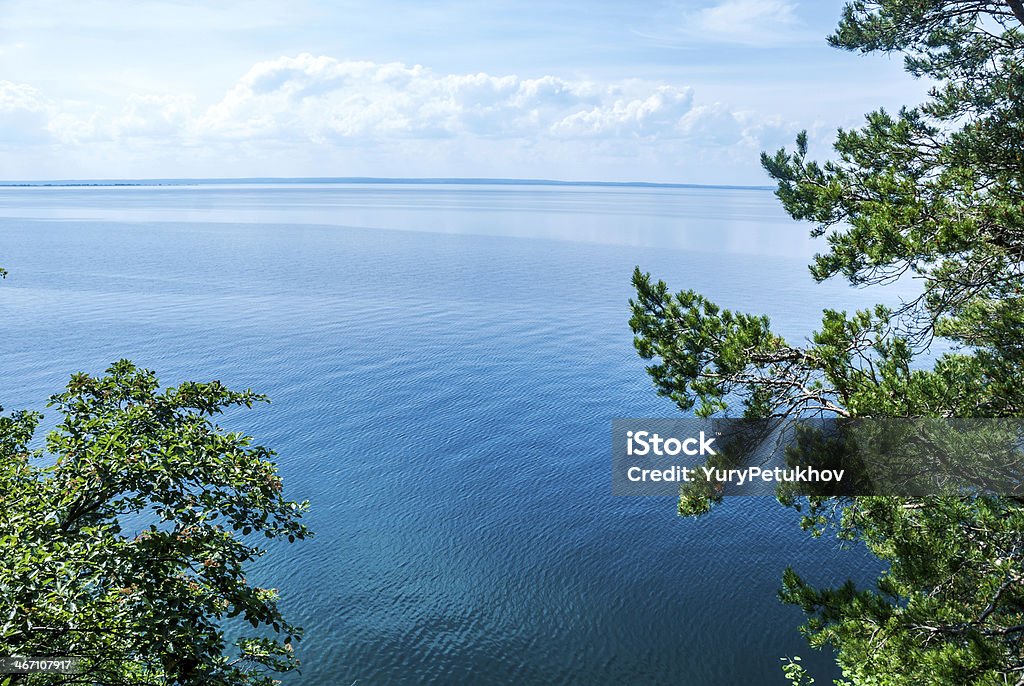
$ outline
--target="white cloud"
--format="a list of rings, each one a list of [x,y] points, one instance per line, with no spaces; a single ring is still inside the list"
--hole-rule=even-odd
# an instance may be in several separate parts
[[[27,84],[18,84],[7,81],[0,81],[0,141],[37,141],[47,136],[47,125],[49,114],[46,104],[38,91]]]
[[[782,0],[724,0],[720,4],[700,10],[693,15],[694,29],[707,37],[723,39],[743,43],[770,43],[785,38],[797,24],[795,3]]]
[[[608,103],[603,103],[590,109],[573,112],[551,126],[551,131],[556,134],[577,135],[615,135],[650,136],[666,138],[678,137],[679,132],[685,131],[681,124],[692,110],[692,90],[661,86],[645,98],[620,98]]]
[[[160,95],[134,95],[129,97],[120,114],[111,121],[110,133],[113,138],[128,137],[137,137],[174,136],[187,131],[191,124],[193,99],[188,96]]]
[[[731,111],[720,103],[715,103],[711,105],[703,105],[696,107],[685,115],[680,123],[680,127],[690,138],[702,141],[706,146],[724,146],[736,144],[743,139],[744,127],[741,117]]]
[[[685,11],[680,14],[663,17],[663,25],[649,31],[634,31],[640,35],[662,46],[704,46],[717,43],[761,47],[796,44],[802,41],[819,41],[821,36],[816,32],[809,31],[798,17],[797,3],[789,0],[720,0],[717,4]]]
[[[47,114],[45,126],[52,142],[67,146],[76,146],[100,142],[110,142],[177,145],[187,137],[192,125],[191,109],[192,98],[188,96],[162,95],[129,95],[119,109],[111,111],[86,102],[76,101],[46,102],[44,109]]]
[[[77,160],[85,177],[97,159],[143,175],[477,175],[586,177],[591,174],[648,178],[647,169],[679,181],[678,168],[692,161],[747,159],[754,168],[761,139],[796,128],[749,113],[736,112],[722,103],[700,104],[689,87],[651,80],[601,81],[544,76],[537,78],[481,73],[439,74],[421,65],[338,60],[332,57],[301,54],[256,63],[215,102],[204,106],[185,94],[129,94],[121,104],[104,107],[90,102],[50,100],[31,86],[0,81],[0,121],[10,147],[20,145],[26,157],[44,147],[56,159]],[[111,171],[92,174],[118,176]]]
[[[26,84],[16,84],[9,81],[0,81],[0,112],[8,113],[18,111],[39,111],[43,109],[42,99],[38,91],[34,88]]]
[[[223,135],[231,138],[300,137],[318,141],[358,137],[449,137],[465,135],[498,138],[545,136],[558,137],[587,135],[672,137],[681,118],[689,111],[693,98],[688,88],[638,82],[602,83],[565,80],[550,76],[527,80],[513,75],[495,76],[483,73],[438,75],[426,68],[395,63],[349,62],[306,54],[258,63],[217,103],[196,122],[197,135]]]

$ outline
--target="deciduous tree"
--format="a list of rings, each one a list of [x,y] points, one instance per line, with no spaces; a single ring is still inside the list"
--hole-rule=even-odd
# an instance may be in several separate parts
[[[0,676],[0,683],[169,684],[249,685],[273,683],[272,674],[296,667],[291,645],[301,632],[282,618],[275,589],[256,587],[246,579],[247,570],[273,540],[295,541],[309,535],[300,519],[307,505],[286,500],[270,449],[254,444],[248,435],[222,430],[212,419],[228,408],[250,407],[265,398],[250,391],[234,392],[217,383],[186,383],[162,390],[153,373],[122,360],[100,377],[76,373],[64,392],[50,399],[60,421],[39,450],[32,446],[41,415],[25,411],[0,417],[0,656],[82,656],[82,673],[75,675]],[[227,646],[226,630],[241,635],[244,622],[253,632]]]

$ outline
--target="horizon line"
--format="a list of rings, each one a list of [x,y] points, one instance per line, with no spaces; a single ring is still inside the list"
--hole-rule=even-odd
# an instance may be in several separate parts
[[[131,179],[121,178],[102,179],[0,180],[0,187],[89,187],[186,185],[223,184],[291,184],[304,183],[313,184],[344,183],[358,184],[457,185],[526,185],[665,188],[701,188],[743,190],[774,190],[774,186],[730,184],[675,183],[667,182],[574,180],[480,177],[183,177]]]

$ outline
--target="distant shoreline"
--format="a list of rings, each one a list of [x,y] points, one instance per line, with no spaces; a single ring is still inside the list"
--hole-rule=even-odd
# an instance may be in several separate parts
[[[172,179],[116,179],[28,181],[0,181],[0,188],[25,187],[136,187],[214,185],[329,184],[406,185],[469,185],[492,186],[541,186],[655,188],[679,189],[760,190],[774,190],[774,186],[642,182],[592,181],[574,181],[539,179],[469,178],[397,178],[375,177],[254,177],[250,178],[194,178]]]

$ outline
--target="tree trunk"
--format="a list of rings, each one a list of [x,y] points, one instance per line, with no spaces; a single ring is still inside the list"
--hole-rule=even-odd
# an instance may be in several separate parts
[[[1013,12],[1014,15],[1023,26],[1024,24],[1024,2],[1021,0],[1007,0],[1007,3]]]

